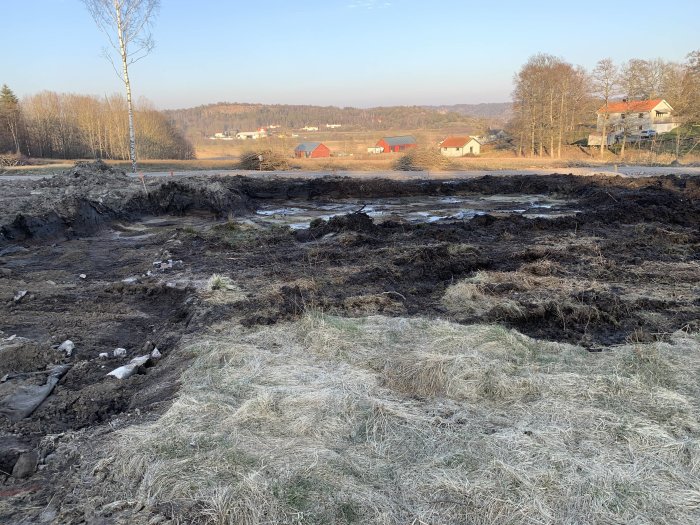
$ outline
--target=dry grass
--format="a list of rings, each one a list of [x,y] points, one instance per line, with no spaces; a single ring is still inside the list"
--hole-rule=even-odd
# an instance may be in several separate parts
[[[155,422],[121,430],[109,444],[112,456],[98,465],[95,472],[104,477],[100,487],[113,499],[167,504],[181,523],[249,524],[266,523],[463,523],[486,524],[547,523],[691,523],[700,521],[700,435],[699,406],[700,337],[678,332],[669,343],[631,344],[593,355],[577,347],[537,341],[496,326],[463,326],[440,321],[377,317],[346,319],[311,313],[298,322],[246,331],[234,326],[190,344],[197,357],[182,379],[181,395],[167,413]]]
[[[215,304],[220,305],[237,303],[246,299],[247,297],[244,291],[229,277],[219,274],[213,274],[206,282],[203,288],[200,292],[200,296],[202,300],[210,304]]]
[[[507,273],[497,272],[483,272],[479,271],[473,278],[458,282],[448,287],[442,299],[442,304],[449,313],[459,318],[475,316],[486,316],[490,319],[497,320],[518,319],[523,317],[524,313],[520,305],[515,301],[494,296],[490,294],[490,287],[495,284],[507,282],[516,289],[525,290],[531,289],[533,285],[526,275],[514,272]]]
[[[210,291],[223,291],[231,289],[233,287],[233,283],[230,278],[227,277],[220,274],[212,274],[207,283],[207,289]]]
[[[444,156],[435,148],[415,148],[410,150],[396,161],[394,165],[394,170],[405,171],[417,171],[440,170],[454,169],[453,164],[449,158]]]

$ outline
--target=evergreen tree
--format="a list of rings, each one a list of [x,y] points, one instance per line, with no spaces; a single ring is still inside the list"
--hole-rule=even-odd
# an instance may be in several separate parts
[[[4,83],[0,89],[0,152],[13,151],[18,154],[20,153],[20,136],[21,112],[19,102],[17,98],[9,87]]]

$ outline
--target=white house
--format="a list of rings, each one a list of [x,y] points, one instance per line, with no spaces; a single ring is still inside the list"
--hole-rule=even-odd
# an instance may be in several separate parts
[[[236,139],[241,140],[247,140],[251,139],[254,140],[266,137],[267,134],[265,129],[262,128],[256,131],[245,131],[236,133]]]
[[[481,143],[473,137],[447,137],[440,145],[440,152],[443,156],[454,157],[462,157],[466,155],[479,155],[480,153]]]
[[[233,140],[233,139],[228,132],[218,132],[214,134],[215,135],[208,138],[211,140]]]
[[[627,135],[629,141],[636,141],[645,136],[668,132],[681,125],[672,118],[673,109],[668,102],[662,99],[614,102],[600,108],[597,112],[597,132],[589,135],[588,145],[600,145],[602,140],[602,133],[604,124],[606,131],[606,144],[613,144],[623,135]]]

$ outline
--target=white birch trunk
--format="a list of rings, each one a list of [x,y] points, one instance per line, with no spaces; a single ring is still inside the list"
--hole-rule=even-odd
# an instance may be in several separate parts
[[[130,82],[128,72],[127,54],[123,36],[123,30],[120,5],[119,0],[114,0],[114,4],[116,12],[117,27],[117,31],[119,43],[120,53],[122,60],[123,80],[125,84],[128,111],[129,131],[129,154],[132,166],[132,172],[136,173],[137,169],[136,158],[136,144],[134,124],[134,120]]]

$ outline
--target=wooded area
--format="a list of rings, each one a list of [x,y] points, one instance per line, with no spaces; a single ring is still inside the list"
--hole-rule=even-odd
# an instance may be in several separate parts
[[[609,59],[600,60],[591,72],[551,55],[539,54],[532,57],[514,77],[513,112],[508,127],[516,154],[524,156],[545,156],[561,158],[563,146],[581,141],[596,129],[596,110],[615,100],[665,99],[674,107],[673,117],[681,126],[675,130],[677,157],[682,140],[700,135],[700,50],[689,53],[684,64],[660,60],[633,59],[618,66]],[[276,105],[220,103],[179,110],[158,111],[143,101],[135,111],[136,131],[141,159],[187,159],[195,156],[190,141],[199,141],[219,132],[234,132],[278,125],[283,130],[294,130],[309,125],[341,124],[344,130],[383,131],[407,129],[470,129],[473,134],[483,134],[493,122],[449,111],[417,106],[362,109],[300,105]],[[129,159],[128,109],[125,98],[119,94],[105,97],[44,92],[18,100],[9,87],[3,86],[0,92],[0,152],[16,152],[35,157]]]
[[[515,76],[513,98],[514,116],[509,127],[520,155],[561,157],[562,143],[572,143],[583,138],[595,130],[596,110],[617,99],[638,100],[663,98],[674,108],[673,117],[682,126],[675,133],[680,143],[681,133],[694,134],[693,127],[700,124],[700,50],[690,53],[683,64],[658,59],[652,60],[632,59],[618,67],[611,59],[601,59],[591,73],[551,55],[539,54],[532,57]]]
[[[6,85],[0,92],[0,152],[11,152],[20,153],[33,157],[62,158],[99,158],[119,160],[129,159],[129,144],[128,115],[125,98],[121,95],[114,95],[102,98],[88,95],[64,94],[45,91],[19,101]],[[193,148],[165,115],[144,102],[138,105],[135,112],[136,132],[140,157],[146,159],[187,159],[193,157]]]
[[[452,127],[471,129],[475,135],[488,129],[488,120],[451,112],[417,106],[405,106],[370,108],[348,108],[301,105],[272,105],[229,103],[218,103],[188,109],[170,110],[165,112],[185,134],[187,138],[194,141],[208,137],[217,132],[231,132],[252,130],[276,124],[285,130],[296,130],[308,125],[323,127],[327,124],[340,124],[344,130],[374,130],[379,131],[409,129],[448,129]]]

